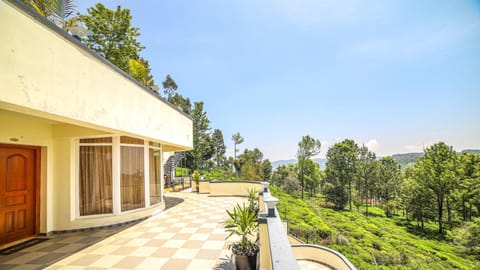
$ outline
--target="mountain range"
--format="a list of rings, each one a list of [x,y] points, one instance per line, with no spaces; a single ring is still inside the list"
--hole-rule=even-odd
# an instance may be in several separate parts
[[[393,154],[392,157],[404,168],[407,164],[412,163],[416,161],[422,156],[423,156],[423,152],[419,152],[421,153],[413,153],[397,154]],[[295,164],[299,161],[296,159],[290,159],[288,160],[280,160],[271,162],[273,170],[282,165]],[[325,159],[327,158],[314,158],[313,161],[319,164],[321,170],[325,169],[327,160]],[[466,149],[461,151],[462,153],[464,152],[468,152],[475,153],[480,155],[480,149]],[[380,158],[382,157],[377,157]]]

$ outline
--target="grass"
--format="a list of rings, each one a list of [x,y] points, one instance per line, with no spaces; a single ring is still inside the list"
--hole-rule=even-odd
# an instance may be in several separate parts
[[[437,237],[434,232],[436,224],[432,223],[426,224],[427,230],[423,231],[400,216],[389,218],[385,217],[383,210],[377,207],[368,207],[373,215],[367,217],[362,213],[355,210],[349,211],[339,211],[323,206],[322,198],[314,197],[304,200],[290,195],[278,188],[272,186],[271,191],[280,201],[278,208],[282,218],[286,217],[290,222],[290,227],[293,232],[303,232],[296,236],[308,242],[327,246],[342,253],[359,269],[480,269],[480,262],[471,256],[461,253],[460,248],[454,245],[450,240],[443,237]],[[320,231],[328,231],[329,235],[319,236],[315,229],[317,225]]]

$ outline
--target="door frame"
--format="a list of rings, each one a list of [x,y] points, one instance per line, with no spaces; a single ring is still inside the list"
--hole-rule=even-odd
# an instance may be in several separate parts
[[[34,163],[35,161],[34,168],[35,169],[34,176],[34,194],[35,198],[34,201],[35,205],[34,209],[35,213],[34,215],[35,219],[34,232],[34,236],[37,236],[40,232],[40,212],[41,208],[40,206],[41,184],[41,147],[39,146],[22,145],[16,144],[6,144],[0,143],[0,148],[26,149],[33,150],[34,152]]]

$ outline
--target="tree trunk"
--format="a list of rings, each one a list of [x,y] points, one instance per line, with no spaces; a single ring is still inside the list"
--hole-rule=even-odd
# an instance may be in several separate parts
[[[443,232],[443,196],[439,195],[437,196],[438,212],[438,227],[439,225],[438,231],[441,235]]]
[[[351,181],[349,181],[349,208],[351,212],[352,209],[352,192],[351,185]]]

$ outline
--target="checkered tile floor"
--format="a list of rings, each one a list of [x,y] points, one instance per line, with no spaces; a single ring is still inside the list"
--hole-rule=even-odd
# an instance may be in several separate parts
[[[173,269],[177,270],[184,269],[213,269],[218,268],[222,269],[229,268],[228,262],[231,252],[227,250],[227,245],[236,239],[226,241],[222,221],[226,219],[225,209],[231,209],[236,203],[245,201],[245,198],[231,197],[210,197],[193,193],[177,193],[172,195],[184,199],[184,202],[158,215],[144,221],[72,255],[52,265],[46,269]],[[30,256],[36,256],[32,252]]]

